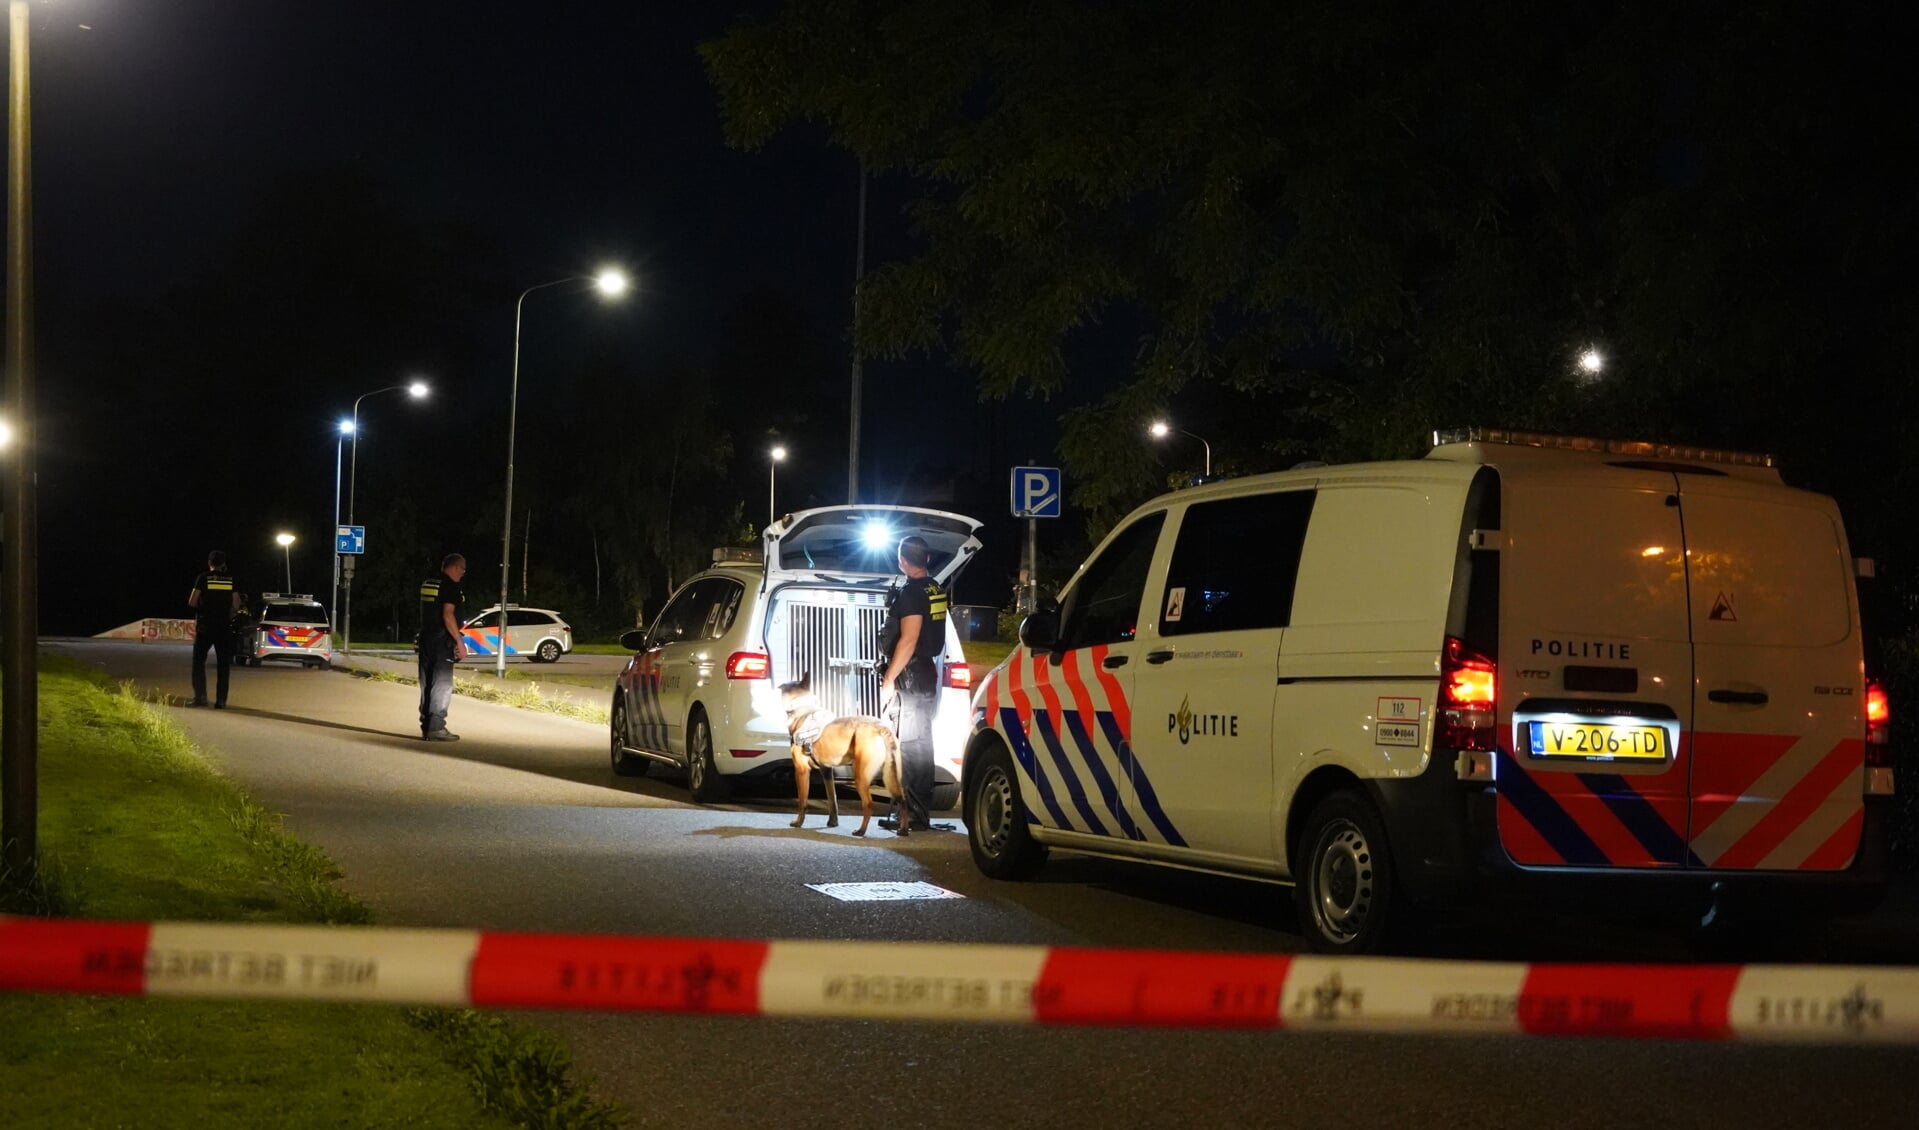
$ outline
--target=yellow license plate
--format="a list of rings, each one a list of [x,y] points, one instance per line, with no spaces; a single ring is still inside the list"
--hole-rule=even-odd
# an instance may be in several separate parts
[[[1536,757],[1612,760],[1666,760],[1671,753],[1668,731],[1661,726],[1605,723],[1569,723],[1536,721],[1529,723],[1531,754]]]

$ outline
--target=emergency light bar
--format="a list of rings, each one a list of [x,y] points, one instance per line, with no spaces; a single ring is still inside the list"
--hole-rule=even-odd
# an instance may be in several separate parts
[[[723,563],[748,563],[757,564],[762,560],[761,551],[755,548],[745,547],[717,547],[712,552],[712,562],[716,564]]]
[[[276,600],[300,600],[311,601],[315,598],[310,594],[286,594],[274,592],[260,593],[260,599],[269,601]]]
[[[1467,443],[1495,444],[1578,451],[1677,461],[1722,463],[1732,465],[1771,468],[1775,466],[1774,458],[1769,454],[1637,441],[1567,436],[1502,429],[1469,427],[1433,431],[1433,446]]]

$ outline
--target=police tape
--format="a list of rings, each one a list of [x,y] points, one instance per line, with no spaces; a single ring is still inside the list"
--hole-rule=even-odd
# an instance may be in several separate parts
[[[375,1002],[452,1006],[1116,1026],[1647,1037],[1683,1039],[1833,1042],[1919,1042],[1919,967],[1537,964],[966,944],[770,941],[420,929],[75,921],[0,917],[0,991]]]

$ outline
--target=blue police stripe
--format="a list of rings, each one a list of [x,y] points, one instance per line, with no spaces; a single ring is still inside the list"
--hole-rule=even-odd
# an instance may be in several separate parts
[[[1053,827],[1072,830],[1072,826],[1058,805],[1049,782],[1039,770],[1037,756],[1026,736],[1017,711],[1011,707],[1002,707],[1002,729],[1013,748],[1014,756],[1026,774],[1035,784],[1043,804],[1054,821]]]
[[[1497,756],[1496,788],[1554,849],[1568,865],[1603,866],[1612,862],[1549,793],[1502,750]]]
[[[1168,845],[1183,847],[1189,846],[1165,814],[1147,775],[1137,762],[1119,729],[1116,719],[1110,711],[1100,711],[1096,716],[1103,732],[1115,751],[1123,768],[1134,785],[1136,796],[1149,819],[1158,830]]]
[[[1096,743],[1087,732],[1079,715],[1069,711],[1064,716],[1067,728],[1089,769],[1093,775],[1107,807],[1116,819],[1125,835],[1132,840],[1144,839],[1126,807],[1124,799],[1111,775],[1107,773],[1105,764]]]
[[[1036,726],[1066,785],[1066,790],[1075,807],[1086,823],[1086,830],[1101,835],[1109,834],[1088,802],[1078,775],[1059,740],[1057,732],[1047,711],[1038,709],[1034,714]]]
[[[1581,774],[1582,782],[1598,796],[1650,854],[1663,863],[1682,863],[1689,867],[1705,867],[1683,839],[1647,801],[1633,790],[1622,776],[1614,774]]]

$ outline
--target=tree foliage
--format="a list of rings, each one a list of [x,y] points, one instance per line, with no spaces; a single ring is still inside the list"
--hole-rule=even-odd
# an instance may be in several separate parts
[[[1062,454],[1097,527],[1163,481],[1136,445],[1109,442],[1165,408],[1213,441],[1216,471],[1264,470],[1300,459],[1417,454],[1427,428],[1470,421],[1778,449],[1803,482],[1874,502],[1866,484],[1910,483],[1911,208],[1882,168],[1910,118],[1900,48],[1867,7],[1761,3],[1244,4],[1223,0],[797,0],[770,18],[746,20],[703,49],[732,141],[751,149],[792,125],[812,122],[874,170],[912,184],[913,253],[868,274],[859,347],[869,355],[948,354],[977,373],[983,396],[1101,393],[1067,417]],[[1572,362],[1591,343],[1609,357],[1602,379],[1583,379]],[[1891,517],[1864,514],[1861,526],[1891,537]],[[1865,420],[1862,399],[1895,411]]]

